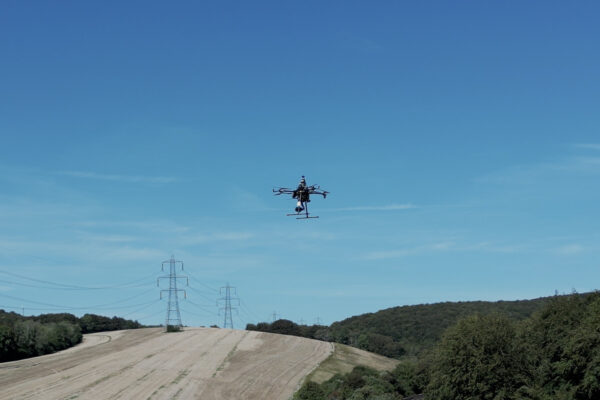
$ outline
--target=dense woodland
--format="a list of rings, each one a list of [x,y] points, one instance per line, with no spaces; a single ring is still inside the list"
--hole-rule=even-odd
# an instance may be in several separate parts
[[[125,329],[134,329],[143,326],[137,322],[116,317],[111,318],[92,314],[86,314],[80,318],[68,313],[54,314],[47,314],[25,317],[13,312],[6,312],[0,309],[0,361],[9,361],[46,354],[67,348],[81,342],[83,333],[91,333],[95,332]]]
[[[421,352],[418,358],[410,360],[406,358],[392,373],[381,373],[362,367],[357,367],[349,374],[335,376],[322,384],[306,383],[295,396],[295,400],[398,400],[417,393],[425,393],[425,398],[433,400],[485,399],[496,400],[587,400],[600,399],[600,292],[584,295],[557,296],[544,300],[542,308],[528,318],[522,319],[497,311],[485,314],[480,312],[462,317],[442,334],[441,338],[430,350]]]
[[[499,313],[515,320],[522,320],[532,315],[534,311],[538,310],[551,298],[541,298],[532,300],[488,302],[451,302],[411,306],[396,307],[352,317],[333,324],[329,327],[316,325],[311,326],[299,325],[287,320],[280,320],[270,323],[248,324],[246,329],[300,336],[345,344],[393,358],[417,357],[434,346],[440,339],[444,331],[463,317],[477,313],[482,314]]]

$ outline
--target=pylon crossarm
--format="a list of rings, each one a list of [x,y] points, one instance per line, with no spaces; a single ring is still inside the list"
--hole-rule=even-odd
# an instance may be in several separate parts
[[[170,289],[164,289],[160,291],[160,299],[162,299],[163,298],[162,293],[165,292],[169,293],[170,292],[177,292],[182,291],[184,292],[184,296],[187,300],[187,296],[185,290],[181,289],[172,290]]]
[[[183,289],[177,289],[177,279],[186,279],[186,283],[189,287],[189,281],[188,277],[182,275],[178,276],[176,272],[176,264],[181,264],[181,268],[183,271],[183,262],[175,259],[173,255],[169,260],[162,262],[161,269],[164,271],[165,264],[169,264],[169,275],[157,278],[157,284],[160,288],[160,279],[169,279],[169,289],[164,289],[160,291],[160,297],[162,300],[163,292],[168,292],[168,301],[165,326],[173,325],[182,326],[178,297],[178,292],[183,292],[185,300],[187,297],[187,292]]]

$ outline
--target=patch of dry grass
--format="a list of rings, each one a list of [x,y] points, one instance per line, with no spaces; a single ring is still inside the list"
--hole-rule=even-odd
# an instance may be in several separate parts
[[[366,366],[381,371],[390,371],[395,368],[399,361],[355,348],[350,346],[335,343],[333,353],[314,370],[306,379],[306,381],[312,381],[317,383],[321,383],[331,378],[337,373],[348,373],[355,367],[359,365]]]

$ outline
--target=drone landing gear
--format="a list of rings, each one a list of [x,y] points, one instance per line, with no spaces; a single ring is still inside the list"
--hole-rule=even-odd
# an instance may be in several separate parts
[[[301,204],[301,206],[303,206],[301,211],[293,214],[286,214],[286,216],[294,216],[298,217],[295,219],[315,219],[320,217],[318,216],[310,216],[308,212],[308,207],[306,203]]]
[[[293,214],[286,214],[286,216],[294,216],[298,217],[295,219],[314,219],[319,218],[319,216],[315,216],[305,215],[301,213],[297,213]]]

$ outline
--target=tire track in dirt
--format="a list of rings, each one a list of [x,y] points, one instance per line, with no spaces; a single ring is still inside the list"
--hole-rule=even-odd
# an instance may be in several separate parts
[[[200,398],[204,400],[287,400],[296,389],[304,377],[330,354],[331,346],[327,343],[301,338],[256,332],[206,328],[188,328],[178,333],[164,333],[159,327],[122,332],[106,342],[72,351],[4,364],[0,364],[0,399],[94,399],[178,399]]]

